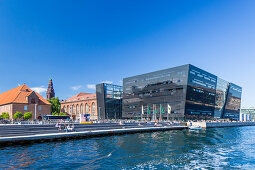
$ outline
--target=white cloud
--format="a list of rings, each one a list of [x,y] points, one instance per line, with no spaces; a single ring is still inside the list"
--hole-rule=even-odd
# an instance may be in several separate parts
[[[33,87],[30,89],[40,94],[45,92],[48,90],[43,86],[39,86],[41,87]]]
[[[110,81],[107,80],[105,81],[100,82],[103,83],[112,84],[114,82]]]
[[[88,84],[87,87],[88,89],[92,89],[95,90],[96,88],[96,84]],[[112,84],[114,82],[110,81],[106,80],[106,81],[99,82],[102,83]]]
[[[96,85],[94,84],[88,84],[87,87],[88,89],[92,89],[95,90],[96,89]]]
[[[82,85],[78,85],[76,86],[72,86],[71,89],[75,91],[76,91],[82,88]]]

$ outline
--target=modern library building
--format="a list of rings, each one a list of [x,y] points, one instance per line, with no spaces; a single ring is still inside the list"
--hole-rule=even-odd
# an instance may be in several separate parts
[[[122,96],[123,92],[122,90],[122,86],[114,85],[112,84],[102,83],[96,85],[97,106],[98,114],[98,120],[111,119],[121,119],[122,117]]]
[[[181,66],[144,74],[126,78],[123,79],[123,89],[122,112],[122,118],[131,119],[149,118],[150,119],[210,119],[222,119],[239,120],[241,100],[242,88],[239,86],[224,80],[208,72],[189,64]]]

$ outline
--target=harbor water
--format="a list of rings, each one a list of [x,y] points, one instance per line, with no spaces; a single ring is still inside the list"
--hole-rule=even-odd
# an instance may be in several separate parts
[[[214,128],[203,130],[176,130],[161,132],[145,133],[129,134],[118,136],[113,136],[63,141],[12,146],[6,147],[0,147],[0,169],[12,168],[31,169],[181,169],[209,169],[213,168],[222,169],[255,169],[255,126],[239,127]]]

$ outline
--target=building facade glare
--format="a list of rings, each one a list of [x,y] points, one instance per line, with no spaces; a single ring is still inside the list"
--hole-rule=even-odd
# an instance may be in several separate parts
[[[248,115],[250,121],[255,121],[255,107],[248,107],[246,108],[241,108],[241,120],[244,120],[247,116]]]
[[[149,73],[123,79],[123,118],[150,118],[165,119],[168,117],[174,119],[206,119],[221,118],[235,120],[239,120],[241,98],[242,88],[232,83],[226,81],[214,75],[189,64],[181,66]]]
[[[122,100],[123,90],[122,86],[114,85],[112,84],[102,83],[96,85],[97,106],[97,107],[99,118],[98,116],[99,120],[110,119],[121,119],[122,117]]]

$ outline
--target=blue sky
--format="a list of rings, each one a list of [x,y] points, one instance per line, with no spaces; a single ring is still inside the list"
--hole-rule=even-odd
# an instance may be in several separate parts
[[[190,63],[214,74],[226,80],[230,81],[243,87],[242,106],[255,106],[254,98],[255,94],[254,87],[255,81],[254,77],[255,73],[255,0],[212,0],[208,1],[202,0],[165,0],[158,1],[146,0],[142,1],[118,0],[68,1],[62,0],[56,1],[0,0],[0,72],[1,76],[0,87],[0,93],[25,83],[30,87],[39,90],[44,97],[50,75],[52,75],[56,95],[62,99],[66,99],[79,92],[93,92],[94,84],[102,82],[112,82],[116,84],[121,84],[121,78]]]

